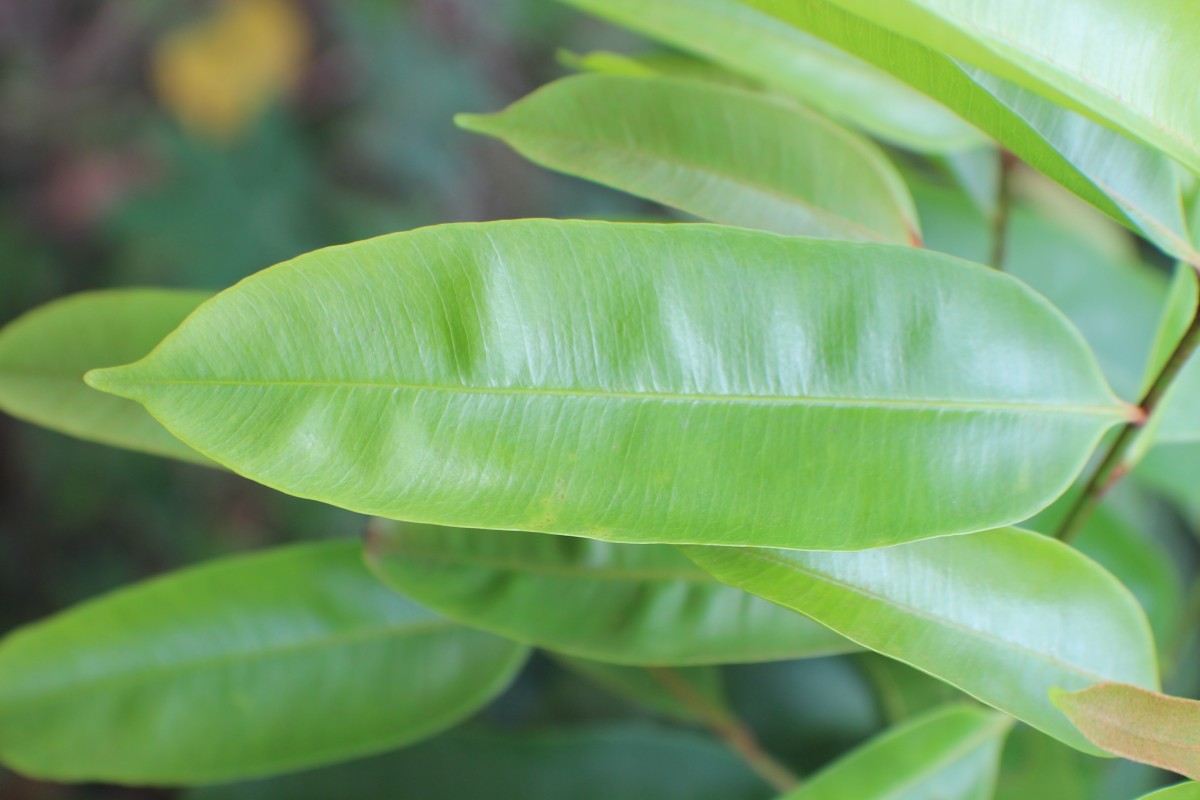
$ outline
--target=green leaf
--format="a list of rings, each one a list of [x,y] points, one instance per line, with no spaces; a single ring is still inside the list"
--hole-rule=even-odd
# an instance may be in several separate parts
[[[762,781],[726,749],[706,736],[686,731],[628,725],[609,725],[524,732],[457,731],[419,746],[352,764],[260,782],[193,791],[187,800],[329,800],[333,798],[395,798],[399,800],[709,800],[764,800],[771,794]]]
[[[634,665],[690,665],[738,663],[825,655],[856,649],[852,643],[824,628],[760,598],[718,582],[669,545],[633,545],[523,532],[461,529],[378,520],[368,537],[367,560],[376,575],[399,593],[464,624],[558,652],[601,661]]]
[[[568,669],[584,677],[614,694],[657,712],[686,722],[705,723],[715,717],[730,717],[730,712],[725,698],[720,669],[713,666],[687,667],[631,667],[572,657],[553,653],[554,659]]]
[[[1200,783],[1194,782],[1187,782],[1172,786],[1145,796],[1140,800],[1200,800]]]
[[[1002,756],[994,800],[1029,800],[1033,798],[1046,798],[1056,800],[1098,800],[1105,776],[1103,771],[1111,762],[1094,758],[1064,745],[1025,725],[1020,725],[1008,736]]]
[[[884,69],[953,110],[1023,160],[1122,223],[1142,232],[1160,247],[1183,260],[1200,264],[1200,256],[1188,233],[1183,210],[1183,189],[1178,168],[1164,154],[1023,89],[839,8],[837,0],[743,0]]]
[[[204,292],[155,289],[124,289],[80,293],[48,304],[23,315],[0,330],[0,410],[32,423],[87,440],[208,465],[208,461],[167,432],[136,403],[99,392],[83,383],[83,374],[93,368],[115,366],[143,357],[209,295]]]
[[[854,659],[874,688],[880,710],[889,724],[897,724],[936,707],[963,700],[963,696],[953,687],[901,662],[872,653],[864,653]]]
[[[988,800],[992,794],[1003,741],[1012,723],[1009,718],[969,706],[952,706],[935,710],[888,731],[829,766],[797,789],[784,795],[783,800],[920,800],[937,797],[941,800]]]
[[[781,237],[721,227],[530,220],[441,226],[319,251],[250,278],[206,304],[147,358],[129,367],[89,373],[93,386],[141,401],[183,441],[246,476],[281,490],[378,516],[450,525],[573,534],[617,541],[854,549],[990,527],[1024,519],[1054,499],[1079,472],[1101,433],[1133,413],[1110,392],[1078,334],[1041,298],[997,271],[911,248]]]
[[[1168,444],[1200,441],[1200,357],[1193,355],[1173,381],[1142,437],[1140,450],[1144,450],[1154,444]],[[1200,291],[1196,270],[1186,265],[1179,265],[1176,269],[1145,375],[1143,388],[1148,388],[1153,379],[1160,373],[1196,315]]]
[[[758,81],[728,71],[714,64],[685,54],[672,51],[658,51],[629,55],[606,51],[594,51],[580,55],[560,49],[558,59],[563,65],[581,72],[642,77],[664,77],[687,78],[753,91],[762,91],[762,85]]]
[[[220,560],[121,590],[15,632],[0,643],[0,759],[21,773],[62,781],[109,781],[138,784],[197,784],[285,772],[380,751],[429,736],[468,716],[504,688],[526,657],[527,648],[448,621],[394,594],[376,581],[361,564],[356,541],[339,541],[281,548],[264,554]]]
[[[950,152],[983,144],[985,137],[943,106],[866,62],[734,0],[563,0],[569,4],[673,46],[695,53],[736,73],[755,79],[780,94],[791,96],[845,124],[896,145],[922,152]]]
[[[1000,4],[984,0],[832,0],[842,8],[947,55],[981,67],[1122,130],[1200,173],[1200,98],[1193,79],[1200,71],[1200,16],[1192,0],[1062,0],[1049,7],[1037,0],[1014,0]]]
[[[1054,691],[1053,702],[1095,745],[1117,755],[1178,773],[1194,780],[1200,780],[1200,701],[1168,696],[1136,686],[1107,682],[1074,692]]]
[[[907,243],[920,241],[914,211],[905,185],[883,153],[872,144],[808,110],[764,95],[687,79],[584,74],[555,82],[494,115],[458,115],[455,120],[463,128],[502,139],[525,157],[542,166],[595,181],[675,207],[702,218],[731,225],[830,238]]]
[[[1099,753],[1051,704],[1047,693],[1052,687],[1080,688],[1102,680],[1116,680],[1152,688],[1159,686],[1154,645],[1146,618],[1132,596],[1116,579],[1072,548],[1041,535],[1017,529],[1000,529],[967,536],[949,537],[860,552],[810,552],[718,547],[687,547],[684,552],[718,578],[809,616],[868,648],[914,666],[1082,750]]]

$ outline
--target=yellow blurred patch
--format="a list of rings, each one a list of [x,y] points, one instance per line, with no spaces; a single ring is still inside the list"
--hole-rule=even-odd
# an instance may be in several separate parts
[[[211,16],[180,28],[165,36],[155,47],[152,64],[154,86],[162,105],[187,128],[209,138],[224,141],[234,138],[254,120],[270,102],[295,84],[310,49],[310,34],[306,20],[291,0],[223,0]]]

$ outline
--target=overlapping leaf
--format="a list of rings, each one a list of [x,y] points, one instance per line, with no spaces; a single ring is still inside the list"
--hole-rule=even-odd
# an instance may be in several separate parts
[[[813,777],[797,789],[784,795],[781,800],[919,800],[935,797],[946,800],[984,800],[991,797],[1004,738],[1012,724],[1011,718],[967,706],[951,706],[930,712],[892,729],[842,758]]]
[[[206,304],[147,358],[132,366],[90,373],[92,384],[143,402],[172,432],[213,459],[269,486],[378,516],[450,525],[574,534],[616,541],[756,545],[825,549],[853,549],[991,527],[1023,519],[1049,503],[1077,475],[1101,433],[1133,413],[1112,395],[1081,339],[1052,308],[1017,281],[987,268],[911,248],[799,239],[711,226],[518,221],[436,227],[321,251],[252,277]]]
[[[368,563],[381,579],[403,595],[462,623],[555,651],[602,661],[638,665],[720,664],[795,658],[843,652],[856,646],[831,631],[753,595],[718,582],[669,545],[633,545],[522,532],[461,529],[378,520],[366,546]]]
[[[810,111],[776,99],[730,87],[677,78],[583,75],[556,81],[495,115],[458,115],[459,126],[499,138],[535,163],[649,198],[712,221],[791,234],[900,243],[920,241],[916,218],[906,187],[884,154],[871,143]]]
[[[23,315],[0,330],[0,409],[24,420],[84,439],[199,463],[211,463],[167,432],[136,403],[99,392],[83,383],[83,374],[91,369],[118,365],[143,357],[210,294],[202,292],[158,289],[123,289],[82,293],[56,301]]]
[[[1142,800],[1200,800],[1200,783],[1194,782],[1187,782],[1166,788],[1143,797]]]
[[[1020,87],[961,62],[844,9],[842,0],[744,0],[885,70],[947,106],[1034,167],[1121,222],[1139,230],[1167,252],[1192,263],[1200,263],[1200,254],[1188,233],[1183,210],[1183,187],[1178,168],[1162,153]]]
[[[1055,692],[1054,703],[1094,744],[1114,754],[1172,771],[1200,781],[1200,701],[1169,696],[1135,686],[1112,683],[1103,683],[1075,692]]]
[[[1016,529],[999,529],[969,536],[951,537],[853,553],[825,553],[718,547],[687,547],[686,553],[718,578],[802,613],[871,649],[910,664],[1082,750],[1100,753],[1050,704],[1050,688],[1078,689],[1106,679],[1157,689],[1158,679],[1153,640],[1144,614],[1128,591],[1112,576],[1073,549],[1041,535]]]
[[[1000,4],[982,0],[832,0],[836,5],[951,57],[971,63],[1122,129],[1200,173],[1200,99],[1191,76],[1200,73],[1200,16],[1191,0],[1063,0],[1050,7],[1035,0],[1017,0]]]
[[[377,752],[431,735],[473,712],[505,686],[526,656],[524,646],[457,625],[396,595],[374,579],[361,563],[356,541],[299,546],[207,564],[114,593],[13,633],[0,644],[0,759],[19,772],[64,781],[102,780],[138,784],[195,784],[286,772]]]
[[[565,0],[565,2],[651,37],[703,57],[734,72],[756,80],[782,94],[789,95],[852,127],[897,145],[924,152],[952,152],[980,144],[985,140],[978,132],[940,104],[866,62],[734,0]]]
[[[713,717],[727,717],[731,714],[726,702],[720,669],[714,666],[682,667],[640,667],[626,666],[555,654],[553,659],[569,670],[616,695],[662,714],[687,722],[704,724],[710,722]]]

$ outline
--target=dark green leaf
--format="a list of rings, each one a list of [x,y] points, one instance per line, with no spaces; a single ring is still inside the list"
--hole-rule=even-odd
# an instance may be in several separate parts
[[[22,773],[63,781],[100,780],[139,784],[196,784],[285,772],[377,752],[431,735],[471,714],[506,686],[527,653],[523,646],[457,625],[398,596],[377,582],[360,562],[357,541],[336,541],[217,561],[118,591],[11,634],[0,645],[0,759]]]
[[[399,593],[462,623],[555,651],[601,661],[637,665],[685,665],[738,663],[822,655],[855,649],[854,645],[831,631],[753,595],[718,582],[669,545],[632,545],[533,533],[460,529],[377,520],[367,543],[368,564],[382,580]]]

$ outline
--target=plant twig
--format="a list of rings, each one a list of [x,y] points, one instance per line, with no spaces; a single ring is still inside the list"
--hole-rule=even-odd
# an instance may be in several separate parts
[[[761,777],[777,791],[786,792],[796,787],[801,781],[792,771],[763,749],[754,733],[743,723],[699,694],[673,669],[662,667],[649,667],[648,671],[667,691],[696,712],[697,716],[724,742],[727,747],[741,758]]]
[[[1192,321],[1176,347],[1144,395],[1139,405],[1142,413],[1139,419],[1126,423],[1089,479],[1082,493],[1071,507],[1055,535],[1060,541],[1069,542],[1077,536],[1104,495],[1130,469],[1126,457],[1137,436],[1139,430],[1156,410],[1173,382],[1200,344],[1200,314],[1194,314]]]
[[[1003,270],[1003,264],[1006,252],[1008,229],[1013,200],[1012,193],[1012,179],[1017,163],[1016,157],[1006,150],[1001,149],[999,160],[999,170],[996,209],[992,217],[992,248],[990,264],[995,270]]]

